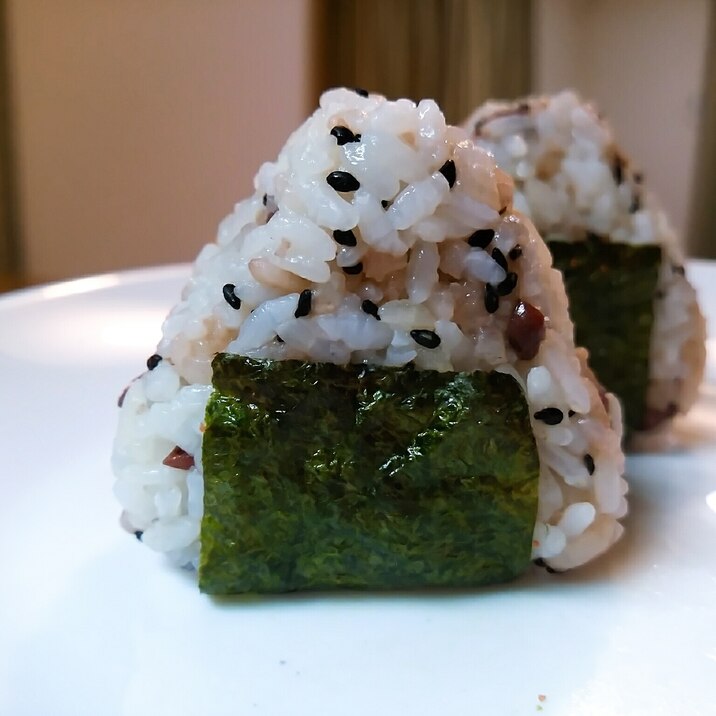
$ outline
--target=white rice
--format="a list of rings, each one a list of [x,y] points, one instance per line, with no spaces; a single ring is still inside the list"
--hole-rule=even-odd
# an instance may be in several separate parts
[[[132,383],[124,398],[114,450],[115,492],[124,510],[124,522],[144,543],[181,564],[197,566],[202,509],[201,436],[204,409],[211,390],[211,360],[217,352],[226,351],[256,358],[401,366],[411,361],[420,369],[444,371],[499,371],[512,375],[525,390],[541,462],[538,514],[534,532],[533,557],[556,569],[574,568],[607,549],[623,531],[618,521],[626,512],[620,413],[617,402],[608,397],[609,414],[585,363],[585,352],[575,350],[561,275],[551,267],[551,255],[531,223],[513,210],[512,182],[461,128],[448,127],[435,102],[389,102],[376,94],[366,98],[339,88],[323,94],[319,109],[291,136],[276,162],[264,164],[256,175],[254,195],[241,202],[220,225],[216,241],[199,252],[191,279],[163,325],[159,365]],[[519,301],[530,304],[545,316],[545,335],[534,358],[520,360],[507,339],[507,327]],[[485,282],[501,282],[507,274],[485,250],[469,246],[466,239],[477,229],[495,230],[488,252],[497,247],[505,256],[519,244],[522,256],[509,261],[508,270],[517,273],[517,285],[492,314],[486,308]],[[325,179],[333,171],[348,171],[361,183],[358,191],[339,193]],[[191,469],[168,467],[162,460],[177,446],[195,459]],[[424,348],[409,333],[415,329],[434,331],[442,340],[437,348]],[[330,132],[337,124],[346,126],[361,139],[339,146]],[[313,291],[310,314],[294,317],[301,290]],[[551,426],[533,416],[545,408],[559,409],[564,419]],[[356,246],[344,246],[334,240],[334,230],[353,230]],[[234,284],[241,308],[230,307],[222,292],[226,284]],[[457,180],[452,188],[440,170],[448,159],[454,162]],[[379,306],[380,322],[361,308],[366,298]],[[361,262],[354,275],[343,270]]]
[[[501,167],[515,179],[515,206],[530,217],[541,234],[549,240],[580,241],[589,231],[614,242],[633,244],[656,244],[662,247],[662,262],[654,298],[654,320],[650,344],[649,383],[646,396],[646,422],[654,424],[653,429],[636,436],[632,446],[657,447],[667,435],[671,416],[675,411],[686,413],[695,400],[705,365],[705,322],[699,310],[695,292],[683,273],[683,257],[677,238],[656,201],[644,189],[642,178],[617,146],[611,129],[590,104],[583,102],[574,92],[566,91],[550,96],[524,99],[514,102],[487,102],[463,124],[478,143],[493,155]],[[614,167],[617,161],[621,168],[621,182],[615,176]]]

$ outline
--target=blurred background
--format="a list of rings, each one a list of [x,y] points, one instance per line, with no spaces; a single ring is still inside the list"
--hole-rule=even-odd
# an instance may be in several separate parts
[[[339,84],[363,87],[395,97],[435,97],[452,123],[461,122],[481,101],[572,87],[595,101],[612,123],[625,150],[644,171],[648,186],[660,197],[690,254],[716,257],[716,12],[710,0],[210,0],[3,0],[0,31],[0,290],[92,273],[192,259],[203,243],[212,240],[219,220],[252,189],[252,177],[262,162],[274,158],[290,132],[312,111],[323,88]]]

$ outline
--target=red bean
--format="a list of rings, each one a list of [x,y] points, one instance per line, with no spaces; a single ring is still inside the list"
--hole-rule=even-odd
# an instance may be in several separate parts
[[[515,308],[507,326],[507,337],[510,345],[515,351],[520,360],[530,360],[536,356],[540,345],[545,336],[545,319],[541,311],[527,302],[519,301]]]
[[[188,470],[194,466],[194,457],[178,446],[176,446],[162,461],[164,465],[181,470]]]

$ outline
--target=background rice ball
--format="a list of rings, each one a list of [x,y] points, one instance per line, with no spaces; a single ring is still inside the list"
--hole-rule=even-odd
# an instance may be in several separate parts
[[[705,366],[705,325],[694,290],[685,276],[684,259],[675,235],[658,203],[646,190],[643,177],[617,143],[611,128],[594,107],[569,90],[549,96],[526,98],[512,102],[486,102],[463,124],[479,145],[494,155],[499,165],[515,179],[515,207],[530,217],[552,248],[568,280],[574,264],[580,261],[571,245],[592,245],[585,255],[585,275],[593,279],[601,261],[609,265],[617,285],[633,285],[633,294],[620,305],[610,305],[603,319],[598,312],[603,301],[593,301],[593,281],[575,281],[569,287],[573,313],[582,317],[576,331],[592,354],[592,363],[602,380],[625,401],[627,428],[642,431],[631,444],[653,447],[664,443],[658,430],[668,427],[675,413],[685,413],[695,401]],[[643,268],[656,254],[642,250],[651,246],[659,251],[646,300],[646,316],[640,309],[635,291],[645,282]],[[641,257],[628,266],[598,250],[601,243],[632,248]],[[602,350],[602,336],[590,333],[590,323],[596,323],[605,319],[613,350]],[[652,323],[643,348],[636,339],[641,321]],[[630,361],[614,355],[618,347]],[[624,249],[619,256],[631,256]],[[625,314],[624,326],[618,323]]]

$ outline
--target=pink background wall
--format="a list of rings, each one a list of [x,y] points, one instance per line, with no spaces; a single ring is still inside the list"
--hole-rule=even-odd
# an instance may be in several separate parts
[[[7,0],[21,217],[26,265],[31,280],[47,280],[143,265],[190,260],[202,244],[213,237],[218,222],[251,188],[251,178],[262,162],[274,157],[286,138],[311,110],[311,0]],[[686,230],[697,134],[709,1],[700,0],[535,0],[534,82],[537,90],[556,90],[568,85],[597,100],[617,129],[622,144],[645,171],[648,183],[661,197],[678,229]]]
[[[212,238],[219,220],[251,189],[251,179],[262,161],[274,157],[288,135],[308,113],[309,53],[309,0],[262,0],[258,2],[227,0],[127,0],[110,2],[93,0],[8,0],[14,92],[24,249],[29,278],[43,280],[127,267],[191,259],[203,243]]]

